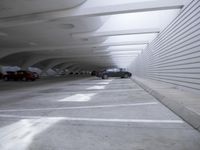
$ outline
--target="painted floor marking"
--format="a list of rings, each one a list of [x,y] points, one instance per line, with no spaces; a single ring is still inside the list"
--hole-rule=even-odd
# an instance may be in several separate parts
[[[108,105],[104,105],[88,106],[83,106],[71,107],[67,107],[51,108],[43,108],[27,109],[14,109],[0,110],[0,112],[14,112],[29,111],[36,111],[51,110],[63,110],[78,109],[87,109],[102,108],[106,108],[121,107],[137,106],[153,105],[156,105],[160,103],[156,102],[149,102],[147,103],[140,103],[128,104],[124,104]]]
[[[9,118],[13,118],[30,119],[40,119],[55,120],[59,120],[74,121],[78,121],[95,122],[111,122],[128,123],[173,123],[178,124],[176,123],[181,124],[185,122],[181,120],[162,120],[146,119],[120,119],[104,118],[87,118],[71,117],[52,117],[36,116],[24,116],[12,115],[8,115],[4,114],[6,115],[0,115],[0,117]]]

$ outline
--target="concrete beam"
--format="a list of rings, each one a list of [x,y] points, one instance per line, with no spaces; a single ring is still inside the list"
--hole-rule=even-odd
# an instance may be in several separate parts
[[[70,67],[74,66],[76,64],[70,63],[65,63],[57,68],[61,71]]]
[[[87,44],[70,45],[62,46],[53,47],[49,47],[27,48],[6,49],[4,49],[9,51],[9,55],[10,54],[12,50],[13,53],[20,52],[35,51],[52,50],[68,50],[75,49],[92,48],[103,47],[116,46],[133,45],[145,45],[149,43],[149,41],[129,41],[127,42],[109,42],[109,43],[107,42],[103,43]]]
[[[79,67],[76,68],[71,71],[78,72],[81,70],[83,70]]]
[[[1,53],[0,53],[0,59],[2,59],[3,58],[13,54],[16,53],[16,51],[14,49],[11,49],[9,50],[8,48],[6,51],[5,49],[0,49]],[[18,51],[17,52],[18,52]],[[20,52],[20,51],[19,51]]]
[[[81,61],[83,62],[82,58],[83,59],[84,59],[91,62],[96,61],[97,61],[97,58],[100,57],[108,57],[112,55],[103,54],[105,55],[82,55],[66,56],[60,55],[54,56],[50,55],[52,56],[47,55],[45,56],[37,56],[37,55],[32,57],[31,59],[24,60],[24,61],[23,65],[22,63],[20,67],[25,70],[29,68],[27,67],[30,67],[40,62],[50,59],[66,59],[65,63],[66,62],[68,61],[71,62],[76,62],[77,60],[81,62]],[[105,62],[104,60],[103,62]]]
[[[96,7],[88,8],[87,5],[90,6],[90,3],[94,0],[89,0],[83,4],[82,7],[86,6],[82,10],[81,7],[79,8],[72,9],[67,12],[67,15],[62,14],[66,17],[70,16],[71,17],[91,17],[98,16],[111,15],[127,13],[140,12],[154,11],[159,10],[176,9],[181,8],[184,6],[185,2],[184,0],[167,0],[169,1],[164,0],[144,2],[134,2],[125,4],[121,4],[105,6]]]
[[[77,65],[73,65],[75,66],[71,66],[63,69],[68,69],[69,71],[73,71],[79,68]]]
[[[93,50],[93,53],[98,54],[109,54],[111,52],[117,52],[115,53],[120,52],[118,53],[123,52],[128,52],[126,53],[135,52],[140,52],[144,49],[133,49],[129,48],[131,49],[112,49],[114,50],[107,49],[103,50],[105,49],[99,50]]]
[[[84,4],[78,7],[76,7],[72,9],[62,10],[57,10],[45,12],[41,12],[37,13],[18,16],[9,17],[0,19],[0,28],[20,25],[37,23],[44,22],[48,20],[60,18],[76,18],[91,17],[109,15],[138,12],[155,11],[159,10],[178,9],[183,7],[185,3],[185,0],[161,0],[157,1],[141,2],[136,3],[134,2],[126,4],[120,4],[104,6],[100,6],[90,7],[91,3],[95,0],[87,0]]]
[[[22,70],[27,70],[29,66],[30,67],[33,66],[33,65],[38,63],[39,62],[43,61],[44,60],[50,59],[52,57],[47,57],[41,56],[39,57],[35,56],[30,59],[28,57],[26,60],[25,59],[23,64],[20,65],[22,66],[20,66]]]
[[[46,66],[45,67],[42,71],[42,73],[45,73],[50,69],[56,66],[57,65],[61,64],[67,61],[62,59],[60,60],[53,60]]]
[[[80,33],[76,33],[72,34],[72,37],[77,38],[91,38],[98,37],[113,36],[127,35],[138,34],[144,34],[155,33],[159,33],[160,31],[160,29],[158,28],[148,28],[150,29],[145,29],[129,30],[124,30],[114,31],[100,32],[96,32]]]

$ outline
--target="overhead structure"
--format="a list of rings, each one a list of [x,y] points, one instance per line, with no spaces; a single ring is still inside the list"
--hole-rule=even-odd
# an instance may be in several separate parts
[[[1,8],[0,13],[0,65],[9,65],[18,66],[24,69],[27,69],[32,66],[37,66],[45,72],[49,69],[54,68],[64,69],[75,63],[75,70],[88,70],[112,67],[121,67],[126,68],[138,55],[138,54],[148,46],[170,22],[176,18],[182,9],[190,0],[121,0],[117,1],[113,0],[56,0],[56,2],[47,0],[37,1],[26,1],[20,0],[14,4],[12,0],[0,1]]]

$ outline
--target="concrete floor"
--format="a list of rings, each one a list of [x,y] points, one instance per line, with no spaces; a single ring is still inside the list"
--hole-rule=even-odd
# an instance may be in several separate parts
[[[83,78],[75,79],[73,77],[69,78],[43,79],[41,81],[31,82],[5,82],[1,81],[0,104],[0,150],[91,150],[200,150],[200,134],[189,125],[182,120],[167,108],[161,104],[154,98],[129,79],[113,79],[103,80],[95,78]]]

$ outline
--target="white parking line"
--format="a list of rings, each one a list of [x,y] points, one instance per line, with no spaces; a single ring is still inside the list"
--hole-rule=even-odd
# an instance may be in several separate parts
[[[162,120],[146,119],[120,119],[104,118],[82,118],[76,117],[78,118],[72,117],[51,117],[35,116],[26,116],[10,115],[0,115],[0,117],[9,118],[14,118],[33,119],[37,119],[58,120],[74,121],[78,121],[95,122],[110,122],[127,123],[176,123],[181,124],[185,122],[181,120]]]
[[[140,119],[112,119],[96,118],[73,118],[67,117],[63,120],[76,121],[82,121],[97,122],[114,122],[129,123],[185,123],[181,120],[156,120]]]
[[[71,107],[67,107],[51,108],[44,108],[28,109],[14,109],[0,110],[0,112],[12,112],[27,111],[37,111],[52,110],[63,110],[78,109],[87,109],[102,108],[106,108],[121,107],[137,106],[153,105],[157,105],[159,103],[157,102],[150,102],[148,103],[140,103],[128,104],[124,104],[108,105],[103,105],[89,106],[85,106]]]

